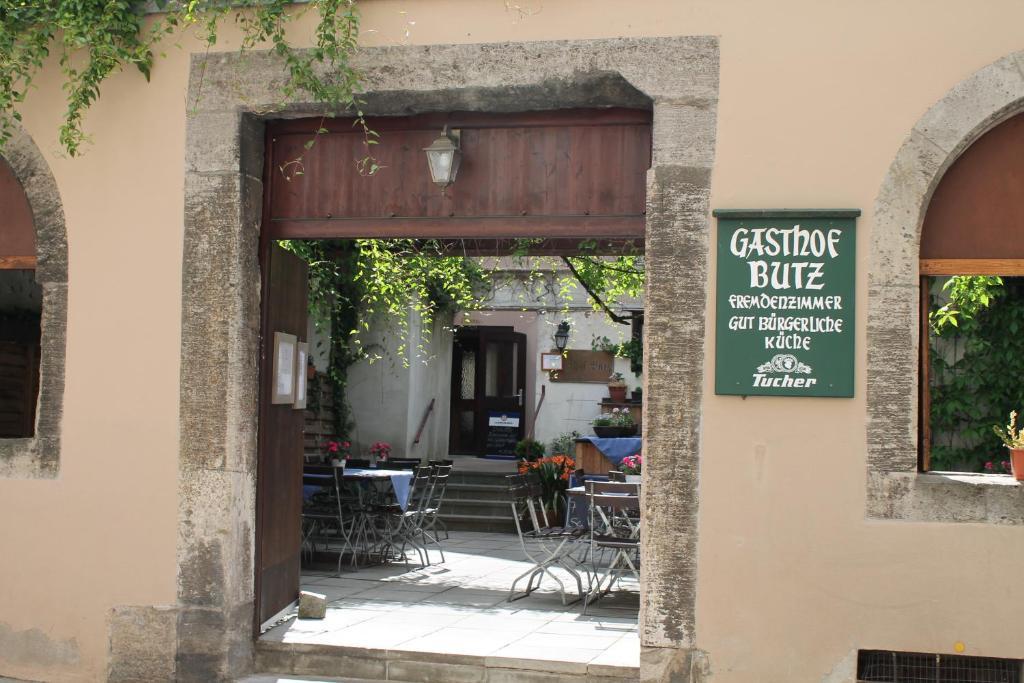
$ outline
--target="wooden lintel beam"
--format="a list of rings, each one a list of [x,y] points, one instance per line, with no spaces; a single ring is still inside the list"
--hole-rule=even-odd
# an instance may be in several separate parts
[[[275,219],[270,222],[270,239],[341,239],[366,238],[488,239],[544,238],[611,239],[644,239],[645,216],[524,216],[473,218],[403,218],[315,219],[297,220]]]
[[[34,256],[0,256],[0,270],[13,269],[35,269],[37,266],[37,258]]]
[[[1024,276],[1024,259],[920,259],[920,275],[925,276],[982,275],[1020,276]]]

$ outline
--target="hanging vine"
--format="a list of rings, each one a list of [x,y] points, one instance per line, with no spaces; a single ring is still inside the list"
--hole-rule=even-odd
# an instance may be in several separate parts
[[[355,0],[311,0],[303,6],[285,0],[0,0],[0,146],[12,137],[13,123],[22,119],[19,109],[52,51],[58,55],[66,107],[59,130],[59,143],[71,157],[80,154],[89,138],[83,127],[86,111],[100,97],[102,84],[113,74],[127,68],[135,68],[149,81],[161,43],[183,30],[193,30],[208,50],[217,44],[222,23],[230,17],[241,30],[241,51],[266,46],[282,59],[289,74],[281,89],[282,103],[303,92],[330,111],[354,113],[372,141],[372,135],[362,119],[359,91],[360,75],[349,63],[359,35],[359,17]],[[311,11],[317,14],[313,45],[309,49],[296,48],[286,35],[290,24]],[[367,173],[371,172],[374,162],[369,154],[362,162]]]
[[[430,335],[435,319],[447,312],[478,309],[481,301],[480,293],[488,284],[487,274],[475,261],[448,254],[439,242],[395,239],[385,240],[286,240],[279,244],[306,261],[309,267],[309,310],[316,326],[329,341],[327,379],[334,405],[334,431],[340,436],[348,435],[352,427],[351,411],[345,397],[349,368],[359,361],[375,362],[384,358],[386,346],[379,337],[391,334],[397,341],[394,352],[395,360],[405,366],[414,361],[427,361]],[[417,317],[421,325],[421,336],[413,349],[408,344],[411,316]]]

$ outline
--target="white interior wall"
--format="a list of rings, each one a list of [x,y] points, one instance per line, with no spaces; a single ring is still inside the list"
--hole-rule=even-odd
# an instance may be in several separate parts
[[[557,288],[544,283],[527,285],[525,274],[531,266],[503,259],[502,271],[486,301],[487,309],[458,315],[435,321],[432,335],[423,337],[419,317],[410,311],[407,351],[410,366],[404,368],[396,352],[398,340],[393,332],[383,332],[384,325],[377,326],[366,342],[378,344],[384,358],[373,363],[361,362],[350,368],[347,395],[355,424],[352,435],[353,453],[365,453],[373,441],[389,441],[395,457],[446,458],[449,442],[453,325],[506,326],[526,335],[526,377],[524,404],[526,433],[546,444],[564,432],[590,433],[590,422],[600,411],[599,402],[609,394],[605,383],[552,383],[540,363],[540,353],[555,350],[553,335],[562,319],[571,321],[571,334],[567,349],[591,350],[594,338],[606,336],[615,344],[630,339],[631,326],[612,323],[603,312],[592,310],[580,289],[570,293],[568,304],[557,297]],[[630,390],[643,384],[630,370],[628,359],[615,359],[615,370],[623,374]],[[414,445],[415,434],[431,399],[436,401],[419,443]],[[546,396],[539,413],[534,414],[543,386]],[[642,308],[642,301],[627,301],[622,308]],[[311,331],[311,339],[319,338]]]

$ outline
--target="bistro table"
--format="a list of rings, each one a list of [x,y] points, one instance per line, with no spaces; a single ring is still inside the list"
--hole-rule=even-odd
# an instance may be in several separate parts
[[[370,469],[363,468],[345,468],[342,478],[347,481],[364,481],[377,484],[388,481],[393,491],[396,501],[403,511],[407,510],[411,484],[414,472],[409,470]]]
[[[403,511],[408,508],[410,488],[413,472],[408,470],[396,470],[357,468],[346,468],[342,476],[343,480],[353,482],[366,482],[372,484],[380,484],[387,481],[392,488],[396,501]],[[309,499],[319,488],[315,486],[304,485],[304,498]],[[322,474],[307,474],[305,477],[330,479],[330,475]]]

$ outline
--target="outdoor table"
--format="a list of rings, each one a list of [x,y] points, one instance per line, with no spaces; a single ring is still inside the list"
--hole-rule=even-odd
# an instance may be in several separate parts
[[[382,482],[386,480],[391,484],[397,502],[404,512],[407,508],[409,500],[410,486],[413,475],[413,471],[355,468],[346,468],[342,476],[342,480],[355,481],[365,481],[375,483]],[[303,486],[303,497],[308,500],[316,491],[318,487],[307,485]],[[308,474],[304,477],[328,480],[331,475]]]
[[[411,484],[414,472],[409,470],[366,469],[361,468],[345,468],[342,479],[352,481],[367,481],[375,484],[386,480],[390,482],[397,502],[404,512],[408,507]]]

